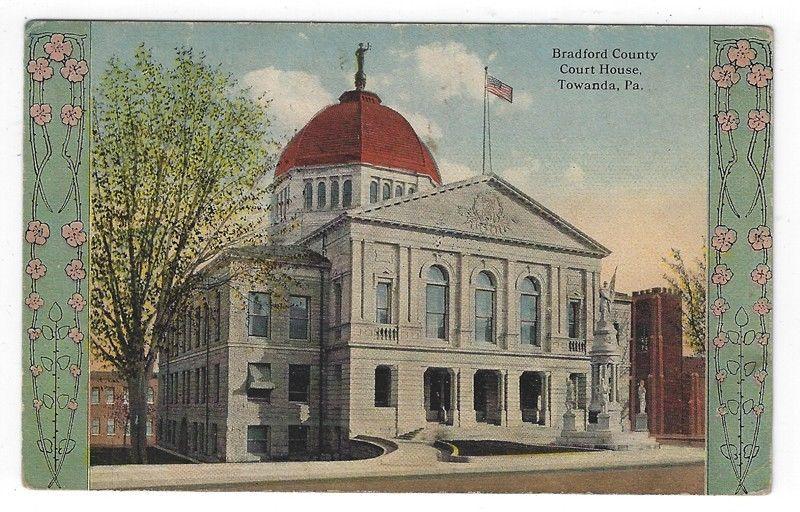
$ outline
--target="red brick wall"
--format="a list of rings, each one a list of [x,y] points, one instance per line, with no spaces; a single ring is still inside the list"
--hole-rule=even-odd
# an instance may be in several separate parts
[[[89,435],[90,447],[115,447],[130,446],[130,437],[125,430],[125,423],[127,419],[127,405],[125,399],[125,393],[127,385],[114,371],[92,371],[90,375],[89,398]],[[149,385],[152,389],[153,403],[149,405],[150,412],[148,418],[150,425],[150,435],[147,439],[148,445],[156,445],[157,424],[155,399],[158,400],[158,379],[152,378]],[[108,434],[108,419],[113,419],[114,424],[113,435]],[[113,390],[113,403],[107,403],[107,390]]]
[[[687,436],[694,438],[704,438],[705,392],[705,360],[700,357],[684,357],[682,348],[681,297],[677,292],[662,288],[633,292],[631,325],[633,342],[630,347],[631,371],[630,396],[632,413],[638,413],[638,383],[642,380],[646,381],[648,425],[650,432],[656,437]]]

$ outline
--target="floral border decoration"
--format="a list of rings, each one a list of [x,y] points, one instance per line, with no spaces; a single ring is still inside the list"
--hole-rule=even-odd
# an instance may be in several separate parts
[[[85,245],[87,241],[84,219],[85,208],[81,195],[81,167],[86,145],[85,114],[88,96],[87,34],[44,32],[29,35],[27,49],[27,141],[33,172],[32,186],[25,189],[31,194],[24,240],[27,245],[25,269],[28,292],[24,302],[31,315],[26,334],[29,377],[32,391],[30,399],[36,427],[36,446],[44,460],[48,473],[48,488],[62,488],[60,478],[66,460],[75,450],[77,442],[86,438],[76,431],[76,413],[87,413],[86,399],[80,395],[82,374],[87,366],[85,358],[85,326],[81,323],[87,302],[83,293],[87,274]],[[55,266],[63,254],[70,254],[62,276],[44,281],[50,267]],[[51,226],[45,221],[60,217],[66,221],[60,226],[61,241],[50,240]],[[65,286],[55,279],[66,280],[72,293],[67,296],[54,295]],[[69,182],[66,194],[51,184]],[[58,108],[59,118],[53,119],[53,107]],[[57,175],[66,171],[67,177]]]
[[[718,441],[709,431],[709,458],[723,457],[725,466],[733,473],[735,488],[713,489],[709,480],[709,492],[748,494],[748,478],[754,465],[768,464],[769,453],[762,453],[762,421],[768,406],[765,395],[769,373],[769,359],[772,268],[769,263],[774,240],[770,226],[768,180],[771,146],[772,48],[769,40],[750,38],[713,40],[710,49],[714,55],[710,72],[712,101],[714,108],[711,135],[711,171],[719,176],[719,196],[711,198],[711,259],[710,272],[709,363],[710,381],[708,401],[709,410],[722,435]],[[734,226],[747,229],[747,247],[743,245]],[[743,270],[750,273],[740,279],[735,275]],[[747,112],[745,124],[741,121],[740,112]],[[747,195],[752,184],[754,189],[752,199]],[[737,203],[744,196],[746,203]]]

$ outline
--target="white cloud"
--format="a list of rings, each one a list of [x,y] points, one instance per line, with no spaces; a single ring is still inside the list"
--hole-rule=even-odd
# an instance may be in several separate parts
[[[467,179],[476,176],[478,173],[466,165],[442,159],[437,162],[441,176],[442,176],[443,183],[450,183]]]
[[[417,47],[414,51],[416,59],[417,71],[430,83],[435,86],[435,96],[441,100],[462,96],[480,100],[483,96],[484,66],[482,59],[477,55],[468,51],[464,44],[456,42],[437,43]]]
[[[423,114],[416,112],[410,114],[406,114],[401,112],[401,113],[411,125],[421,139],[428,144],[432,143],[436,144],[443,137],[443,131],[437,123]]]
[[[269,113],[279,126],[290,131],[296,131],[303,127],[314,114],[324,107],[334,102],[334,97],[326,90],[318,76],[300,71],[289,71],[268,67],[247,73],[244,77],[244,83],[251,88],[252,96],[264,102],[269,102]]]

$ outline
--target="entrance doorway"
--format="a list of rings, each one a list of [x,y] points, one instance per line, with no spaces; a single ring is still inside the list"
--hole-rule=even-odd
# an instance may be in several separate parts
[[[452,385],[453,383],[452,370],[445,368],[428,368],[424,374],[426,420],[429,422],[437,422],[441,424],[453,425],[453,413],[452,400],[453,392]]]
[[[497,425],[501,425],[501,413],[502,405],[501,401],[502,393],[501,387],[502,381],[500,372],[496,370],[478,370],[474,376],[474,405],[477,422],[487,423]]]
[[[527,371],[522,373],[519,380],[520,396],[520,405],[523,422],[544,425],[546,424],[548,405],[544,374],[540,372]]]

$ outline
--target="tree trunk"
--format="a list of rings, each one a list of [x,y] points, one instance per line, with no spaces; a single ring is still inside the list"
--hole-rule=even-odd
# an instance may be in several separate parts
[[[129,452],[129,462],[133,464],[147,464],[147,442],[146,429],[148,408],[147,399],[147,394],[149,378],[149,369],[143,366],[137,369],[135,375],[128,379],[129,399],[129,406],[130,436],[131,448]]]

